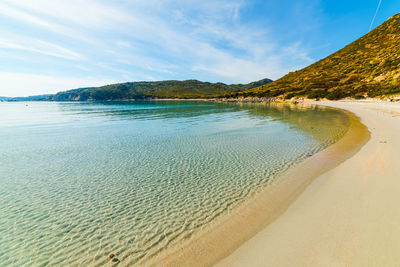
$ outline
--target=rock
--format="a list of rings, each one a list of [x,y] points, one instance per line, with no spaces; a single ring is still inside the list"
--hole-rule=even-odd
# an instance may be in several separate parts
[[[111,259],[115,257],[117,255],[113,254],[110,254],[109,257]]]

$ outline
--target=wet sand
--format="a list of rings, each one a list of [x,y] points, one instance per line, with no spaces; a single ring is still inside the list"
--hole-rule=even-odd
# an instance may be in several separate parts
[[[320,152],[310,157],[290,170],[262,193],[246,202],[229,215],[225,216],[206,232],[202,231],[188,242],[183,242],[181,246],[177,247],[172,251],[162,253],[143,265],[150,266],[209,266],[227,257],[237,249],[242,250],[240,246],[267,226],[282,215],[298,196],[320,175],[337,166],[357,153],[369,138],[369,132],[354,114],[349,112],[350,124],[349,129],[342,139]],[[238,266],[249,266],[252,262],[246,260],[238,262]],[[227,264],[231,264],[229,257]],[[245,249],[244,255],[248,254]],[[237,256],[242,259],[241,255]]]
[[[319,102],[317,103],[351,111],[361,118],[361,122],[366,125],[371,133],[371,138],[356,154],[334,168],[317,177],[279,217],[249,240],[245,242],[229,256],[219,262],[216,266],[381,266],[399,266],[400,262],[400,110],[400,103],[335,102]]]

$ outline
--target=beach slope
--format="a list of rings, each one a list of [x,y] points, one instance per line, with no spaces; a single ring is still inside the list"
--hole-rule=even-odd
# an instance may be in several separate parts
[[[400,262],[400,140],[400,103],[335,102],[319,102],[319,104],[345,109],[355,113],[368,128],[371,133],[371,137],[358,153],[335,168],[319,176],[290,206],[283,214],[236,250],[231,255],[219,262],[217,266],[365,266],[398,266]]]

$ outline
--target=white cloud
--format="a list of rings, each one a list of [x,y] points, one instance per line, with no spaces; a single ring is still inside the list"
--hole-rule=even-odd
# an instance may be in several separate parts
[[[119,47],[124,48],[130,48],[131,46],[129,42],[121,40],[117,40],[119,41],[116,41],[116,45]]]
[[[0,96],[7,96],[11,97],[18,96],[26,96],[43,94],[54,93],[65,90],[83,87],[98,86],[119,82],[117,80],[111,79],[105,79],[93,77],[84,77],[80,78],[74,77],[67,77],[53,76],[41,75],[26,73],[4,72],[0,72]]]
[[[152,77],[163,79],[190,78],[228,82],[247,82],[268,77],[275,79],[312,61],[307,51],[300,42],[280,44],[267,25],[242,23],[242,10],[249,3],[242,0],[139,0],[133,1],[121,0],[112,3],[101,0],[86,1],[82,0],[34,0],[3,0],[0,4],[0,15],[20,24],[26,30],[10,32],[0,29],[0,48],[8,52],[12,50],[22,50],[54,57],[55,64],[36,64],[44,69],[62,65],[59,69],[49,69],[61,77],[65,76],[64,72],[67,67],[71,76],[81,76],[81,71],[97,77],[112,77],[116,80],[145,79]],[[66,80],[58,79],[58,87],[71,88],[62,84],[65,80],[70,83],[73,77]],[[62,63],[65,59],[78,61],[76,64]],[[43,78],[36,80],[45,82],[49,81]],[[19,69],[12,70],[17,76]],[[21,76],[21,80],[27,77],[26,73]],[[37,73],[41,70],[33,69],[32,72]]]
[[[19,9],[9,5],[5,3],[0,3],[0,14],[2,15],[21,22],[30,27],[34,26],[46,29],[47,30],[56,34],[63,35],[76,39],[83,41],[90,42],[94,42],[90,40],[86,36],[78,31],[72,29],[72,28],[61,25],[53,21],[43,18],[42,16],[34,15],[31,10],[26,11],[23,9]],[[54,14],[60,14],[60,10]],[[23,32],[26,34],[27,32]],[[17,3],[17,1],[14,2]]]
[[[57,21],[61,23],[67,23],[71,26],[74,25],[91,29],[96,28],[102,28],[114,26],[119,26],[120,22],[125,22],[134,19],[123,9],[114,8],[114,4],[106,4],[107,2],[92,0],[94,1],[72,0],[64,1],[66,0],[37,0],[33,1],[29,0],[4,0],[9,6],[9,10],[13,7],[19,9],[18,13],[28,12],[36,14],[36,17],[32,16],[37,22],[37,18],[45,16],[50,20]]]
[[[7,39],[9,40],[0,39],[0,48],[15,49],[33,52],[56,57],[73,60],[79,60],[84,59],[84,56],[71,50],[55,44],[42,40],[26,39],[22,41],[18,41]]]

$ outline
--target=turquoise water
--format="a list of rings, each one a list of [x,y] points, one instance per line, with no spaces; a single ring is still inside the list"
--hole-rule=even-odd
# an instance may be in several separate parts
[[[141,263],[212,225],[217,219],[230,212],[242,202],[265,188],[293,165],[333,143],[347,131],[348,117],[340,111],[328,108],[287,105],[234,104],[202,102],[159,101],[153,102],[63,103],[33,102],[0,103],[0,266],[60,266],[77,265],[92,266],[115,263],[108,256],[113,252],[122,265],[129,263]]]

